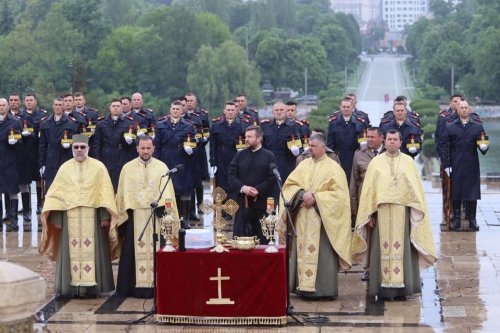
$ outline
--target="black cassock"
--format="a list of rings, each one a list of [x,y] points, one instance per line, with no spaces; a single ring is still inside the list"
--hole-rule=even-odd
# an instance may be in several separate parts
[[[273,173],[271,169],[271,164],[275,163],[275,157],[272,152],[264,148],[261,148],[254,152],[250,149],[246,149],[238,152],[233,159],[229,167],[229,189],[239,205],[239,209],[236,214],[235,218],[233,236],[258,236],[261,244],[267,244],[267,240],[263,235],[259,220],[266,214],[266,208],[267,198],[272,197],[276,184]],[[251,196],[245,199],[246,195],[239,192],[244,185],[245,185],[255,187],[259,193],[255,201]]]

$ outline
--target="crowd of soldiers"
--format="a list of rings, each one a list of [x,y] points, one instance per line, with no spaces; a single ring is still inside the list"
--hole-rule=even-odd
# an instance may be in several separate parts
[[[8,100],[0,98],[0,153],[2,157],[0,164],[0,190],[3,194],[6,213],[2,221],[10,222],[8,230],[18,231],[18,194],[21,193],[24,230],[30,229],[30,189],[32,181],[36,181],[37,213],[40,213],[44,194],[50,186],[60,166],[72,157],[71,138],[75,133],[89,136],[90,156],[102,161],[108,170],[115,190],[122,166],[137,156],[134,142],[138,136],[150,135],[156,147],[155,156],[172,168],[182,165],[183,172],[171,174],[183,228],[190,228],[189,221],[200,220],[197,208],[203,199],[203,181],[210,180],[208,162],[213,172],[215,185],[228,191],[228,167],[236,152],[245,148],[245,131],[248,126],[259,125],[263,132],[263,147],[273,152],[276,158],[276,164],[283,182],[295,167],[297,159],[301,160],[308,154],[308,139],[311,134],[308,120],[297,120],[297,105],[293,102],[276,102],[273,106],[271,119],[260,119],[258,112],[247,105],[247,98],[243,93],[225,104],[223,114],[210,122],[208,112],[198,105],[196,96],[191,92],[174,99],[166,116],[157,118],[152,110],[144,107],[143,99],[140,93],[112,99],[107,116],[98,117],[98,112],[87,106],[85,97],[82,93],[67,94],[53,100],[52,114],[38,107],[36,94],[26,94],[22,109],[20,94],[11,94]],[[399,96],[394,100],[393,109],[385,113],[380,122],[380,127],[371,127],[368,115],[356,107],[357,100],[355,94],[349,94],[340,102],[340,110],[335,112],[329,118],[327,134],[318,128],[314,131],[324,134],[330,154],[339,161],[354,192],[358,193],[362,174],[359,163],[368,163],[371,158],[355,157],[364,153],[371,157],[382,150],[382,135],[392,129],[400,131],[402,139],[401,152],[413,157],[421,152],[423,134],[417,114],[409,110],[405,96]],[[437,141],[443,134],[446,123],[454,120],[453,112],[443,110],[440,114],[436,136]],[[277,203],[279,193],[275,190],[274,196]],[[478,116],[471,117],[479,122]]]

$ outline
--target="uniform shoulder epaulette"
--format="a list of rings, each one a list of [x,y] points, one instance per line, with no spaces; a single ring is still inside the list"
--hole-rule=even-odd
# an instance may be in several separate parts
[[[202,108],[198,109],[201,111],[199,112],[202,112],[208,115],[208,111],[206,109]]]
[[[270,123],[271,120],[269,119],[264,119],[260,121],[261,124],[265,124]]]
[[[98,116],[97,121],[101,121],[107,118],[103,117],[99,117]]]
[[[393,110],[389,110],[385,112],[383,116],[383,117],[387,117],[385,116],[389,115],[393,113]]]
[[[48,113],[48,111],[42,108],[39,108],[40,111],[46,114]]]
[[[198,117],[200,117],[200,114],[195,112],[192,112],[191,115]]]
[[[158,122],[167,120],[168,118],[169,120],[169,115],[167,115],[160,117],[158,120]]]
[[[136,115],[138,115],[142,117],[145,117],[146,115],[144,111],[141,110],[137,112],[136,111]]]
[[[448,113],[449,110],[447,109],[444,109],[440,110],[438,114],[439,114],[439,115]]]
[[[222,120],[224,118],[223,115],[221,115],[217,117],[212,119],[213,122],[217,122]]]
[[[194,126],[195,124],[192,120],[182,117],[181,116],[181,121],[185,121],[185,122]]]
[[[129,120],[131,121],[134,121],[134,118],[130,115],[128,115],[124,118]]]
[[[364,117],[358,117],[360,116],[356,117],[357,120],[363,123],[365,123],[365,121],[366,121]]]
[[[248,124],[251,122],[251,119],[245,118],[241,118],[241,121]]]
[[[301,121],[296,119],[295,121],[294,119],[294,123],[300,126],[304,126],[304,123]]]
[[[307,119],[302,119],[301,122],[306,125],[309,125],[310,123],[308,119],[306,118]]]
[[[386,119],[382,118],[380,124],[381,122],[381,126],[383,124],[387,124],[387,123],[391,122],[391,119],[385,118]]]
[[[40,123],[41,122],[46,120],[50,117],[48,115],[44,116],[44,117],[40,119]]]
[[[67,118],[73,121],[76,121],[76,118],[72,115],[68,115]]]
[[[252,108],[248,108],[248,112],[249,111],[256,114],[258,113],[258,111]]]
[[[330,122],[334,121],[338,119],[336,114],[333,114],[329,116],[329,122]]]
[[[479,114],[475,113],[476,112],[471,112],[470,115],[471,119],[472,117],[474,121],[482,123],[483,122],[480,118]]]
[[[448,110],[444,110],[444,112],[440,112],[439,115],[441,117],[447,117],[452,113],[448,112],[446,111]]]

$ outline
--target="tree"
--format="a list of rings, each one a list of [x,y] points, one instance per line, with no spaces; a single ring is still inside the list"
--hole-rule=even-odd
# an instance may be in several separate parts
[[[242,92],[246,93],[249,99],[258,104],[262,101],[262,97],[259,87],[260,76],[254,65],[247,63],[244,49],[232,41],[226,41],[216,48],[209,46],[202,46],[198,52],[195,59],[189,64],[187,82],[188,80],[189,89],[197,92],[198,97],[207,105],[211,108],[222,108],[225,102],[231,98]]]
[[[14,25],[14,17],[12,12],[7,1],[4,1],[0,13],[0,35],[5,35],[11,31],[13,29]]]

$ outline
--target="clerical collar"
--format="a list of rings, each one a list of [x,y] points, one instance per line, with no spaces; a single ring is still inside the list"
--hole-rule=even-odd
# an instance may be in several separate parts
[[[254,149],[252,149],[252,152],[256,152],[262,148],[262,146],[261,144],[258,148]]]
[[[399,149],[396,153],[392,154],[387,151],[386,150],[386,154],[390,157],[397,157],[400,153]]]
[[[325,154],[323,156],[318,159],[317,159],[313,157],[313,161],[316,162],[318,162],[322,160],[328,156]]]
[[[152,156],[148,161],[144,161],[141,157],[138,157],[139,162],[145,166],[149,164],[150,164],[153,159]]]

